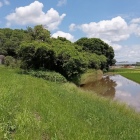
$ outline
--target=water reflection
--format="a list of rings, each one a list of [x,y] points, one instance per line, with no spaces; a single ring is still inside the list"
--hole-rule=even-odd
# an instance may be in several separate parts
[[[92,90],[101,95],[107,97],[124,102],[130,106],[135,108],[138,111],[140,111],[140,84],[138,84],[121,76],[122,75],[117,75],[113,76],[104,76],[102,79],[95,82],[89,83],[85,85],[82,85],[82,89],[83,88],[87,90]]]
[[[92,90],[99,94],[103,96],[108,96],[106,97],[114,98],[115,96],[115,88],[117,85],[115,81],[113,80],[108,76],[104,76],[103,78],[94,82],[89,83],[84,85],[82,85],[82,89],[83,88],[87,90]]]

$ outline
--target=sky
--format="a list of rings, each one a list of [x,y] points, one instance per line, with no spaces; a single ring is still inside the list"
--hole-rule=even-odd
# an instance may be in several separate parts
[[[136,62],[140,61],[140,0],[74,0],[37,0],[39,1],[29,0],[20,1],[14,0],[0,0],[0,28],[25,29],[29,26],[33,27],[36,25],[42,25],[51,32],[51,36],[56,38],[59,36],[64,37],[73,42],[83,37],[94,38],[100,38],[108,44],[113,47],[115,54],[115,59],[119,62],[123,61]]]

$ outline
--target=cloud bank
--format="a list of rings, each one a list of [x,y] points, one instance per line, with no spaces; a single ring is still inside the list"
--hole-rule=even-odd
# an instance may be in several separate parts
[[[130,35],[128,30],[128,26],[124,19],[119,16],[114,18],[113,18],[110,20],[105,20],[98,22],[92,22],[84,24],[79,25],[71,24],[69,27],[70,30],[73,30],[77,28],[83,31],[87,36],[87,37],[91,38],[93,37],[100,38],[108,42],[117,42],[119,41],[128,39]]]
[[[55,10],[52,8],[46,12],[46,13],[42,11],[44,5],[40,2],[39,1],[35,1],[29,5],[24,7],[20,7],[15,9],[15,12],[12,13],[6,16],[7,22],[7,26],[9,26],[13,24],[22,25],[34,25],[41,24],[47,26],[47,27],[49,30],[53,30],[57,29],[60,24],[66,15],[66,14],[59,15],[59,13]]]

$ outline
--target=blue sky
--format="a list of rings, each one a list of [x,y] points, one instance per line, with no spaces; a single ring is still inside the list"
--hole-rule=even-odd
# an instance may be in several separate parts
[[[26,27],[30,26],[32,27],[38,24],[41,24],[45,27],[51,31],[52,37],[60,36],[65,37],[73,42],[82,37],[86,37],[93,38],[91,37],[100,38],[114,48],[115,53],[115,57],[117,61],[140,61],[140,7],[140,0],[75,0],[77,1],[71,0],[40,0],[36,1],[32,0],[19,1],[15,0],[0,0],[0,28],[14,28],[12,29],[19,28],[26,29]]]

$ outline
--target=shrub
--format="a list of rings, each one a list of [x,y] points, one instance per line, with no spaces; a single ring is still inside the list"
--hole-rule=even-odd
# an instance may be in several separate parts
[[[67,82],[66,78],[59,73],[47,71],[36,71],[33,70],[29,71],[25,71],[21,73],[32,75],[30,76],[33,76],[44,79],[44,80],[48,80],[54,82],[58,82],[62,83]]]
[[[6,56],[4,60],[4,62],[5,66],[9,66],[13,68],[14,67],[16,67],[16,63],[15,59],[11,56]]]

